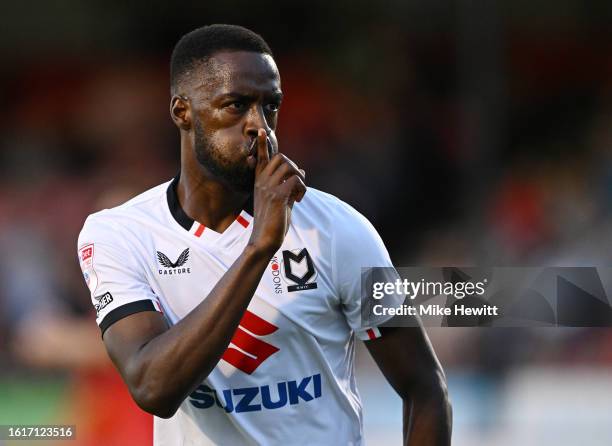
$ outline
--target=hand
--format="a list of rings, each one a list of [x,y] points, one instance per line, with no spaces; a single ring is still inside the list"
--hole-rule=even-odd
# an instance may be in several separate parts
[[[275,154],[271,159],[268,150],[267,137],[264,129],[259,129],[257,137],[257,163],[255,169],[254,198],[254,225],[249,244],[271,256],[280,248],[289,227],[291,209],[295,201],[301,201],[306,192],[305,179],[305,172],[297,167],[295,163],[281,153]]]

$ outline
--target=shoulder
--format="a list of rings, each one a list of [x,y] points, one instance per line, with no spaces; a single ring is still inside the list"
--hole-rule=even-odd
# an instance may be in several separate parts
[[[365,217],[350,205],[333,195],[314,188],[309,186],[303,199],[300,203],[296,203],[293,210],[299,212],[304,217],[317,218],[318,220],[335,226],[340,223],[349,222],[363,223],[368,221]]]
[[[300,218],[314,221],[316,225],[332,235],[337,244],[346,245],[371,240],[377,244],[382,243],[376,230],[369,220],[352,206],[335,196],[311,187],[309,187],[302,201],[294,206],[294,212],[297,211]]]
[[[159,206],[160,200],[164,199],[169,182],[165,182],[148,190],[115,207],[98,211],[89,215],[86,219],[79,235],[79,247],[82,243],[91,241],[95,239],[103,241],[117,240],[125,231],[138,224],[144,219],[154,219],[160,211],[161,206]]]
[[[333,195],[309,187],[304,199],[294,207],[294,212],[298,210],[299,222],[305,231],[317,230],[316,240],[320,243],[329,244],[329,261],[332,282],[337,285],[338,295],[345,299],[351,299],[358,295],[355,288],[360,286],[362,268],[376,266],[391,267],[392,263],[387,250],[380,236],[369,220],[353,207]]]

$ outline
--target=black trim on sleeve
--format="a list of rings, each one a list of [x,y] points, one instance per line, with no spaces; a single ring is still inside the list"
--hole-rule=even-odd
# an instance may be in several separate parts
[[[195,220],[188,216],[182,208],[179,202],[177,192],[176,190],[180,176],[180,171],[175,178],[171,182],[167,190],[167,200],[170,212],[174,218],[182,227],[188,231],[190,230]]]
[[[111,311],[107,314],[99,325],[102,334],[113,324],[119,320],[135,313],[146,311],[157,311],[152,301],[147,299],[145,300],[135,301],[121,306]]]

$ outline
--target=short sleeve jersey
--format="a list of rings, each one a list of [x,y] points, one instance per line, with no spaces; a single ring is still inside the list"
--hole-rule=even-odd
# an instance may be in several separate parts
[[[184,401],[175,415],[168,419],[154,418],[154,445],[329,445],[362,445],[362,408],[354,377],[354,350],[356,337],[366,341],[381,336],[377,326],[385,321],[383,317],[372,326],[362,326],[360,309],[361,291],[361,267],[392,266],[388,253],[372,225],[354,209],[333,196],[309,187],[304,199],[294,205],[289,230],[280,249],[272,258],[236,331],[222,358],[210,374]],[[253,217],[243,210],[223,233],[218,233],[187,216],[177,200],[176,179],[149,190],[122,205],[89,215],[77,241],[79,261],[97,314],[97,322],[103,332],[118,320],[140,311],[159,311],[172,326],[190,313],[208,294],[245,248],[253,228]]]

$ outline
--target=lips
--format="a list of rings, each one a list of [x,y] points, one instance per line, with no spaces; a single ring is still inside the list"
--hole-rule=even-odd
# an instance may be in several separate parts
[[[249,147],[248,154],[254,156],[256,160],[257,158],[257,138],[254,138],[251,143]],[[273,154],[273,149],[271,141],[269,137],[267,137],[266,140],[267,141],[268,153],[269,157],[271,158]]]
[[[257,156],[257,138],[253,138],[253,139],[249,147],[248,154],[249,155]]]

